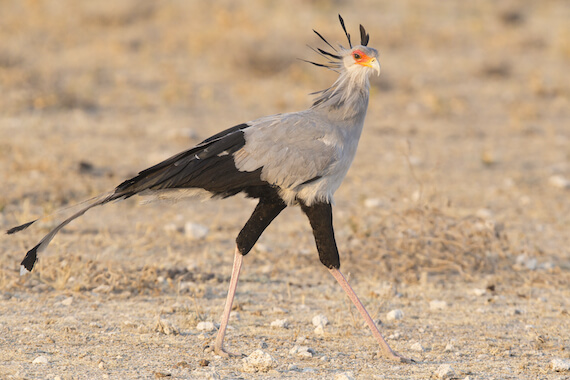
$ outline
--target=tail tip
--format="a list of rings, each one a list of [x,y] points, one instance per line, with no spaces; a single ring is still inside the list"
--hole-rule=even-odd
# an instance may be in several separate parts
[[[26,269],[24,265],[21,265],[20,268],[20,276],[23,276],[31,272],[27,269]]]

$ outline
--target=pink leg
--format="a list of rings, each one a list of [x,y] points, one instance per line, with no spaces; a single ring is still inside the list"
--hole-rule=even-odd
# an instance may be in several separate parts
[[[381,333],[352,288],[341,272],[335,268],[329,268],[330,271],[333,276],[341,286],[367,323],[373,334],[379,344],[382,351],[383,355],[389,359],[407,363],[413,362],[413,360],[404,357],[393,351],[384,339]]]
[[[240,357],[243,355],[230,353],[223,349],[223,343],[227,326],[229,319],[233,302],[237,287],[240,272],[243,260],[243,256],[236,247],[234,258],[234,260],[229,289],[220,325],[214,347],[214,352],[218,355],[225,357],[235,356]]]

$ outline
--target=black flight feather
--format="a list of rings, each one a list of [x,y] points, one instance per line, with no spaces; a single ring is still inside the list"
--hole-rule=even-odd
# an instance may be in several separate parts
[[[339,15],[339,20],[347,38],[349,43],[350,48],[352,48],[352,45],[350,35],[347,31],[347,30],[345,26],[344,21],[340,14]]]
[[[366,33],[365,28],[361,25],[360,25],[361,43],[362,46],[367,46],[367,45],[369,41],[369,35],[370,34]]]

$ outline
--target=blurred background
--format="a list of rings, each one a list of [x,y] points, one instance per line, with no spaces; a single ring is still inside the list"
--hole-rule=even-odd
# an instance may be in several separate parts
[[[378,273],[402,281],[417,281],[423,273],[489,274],[511,270],[554,272],[569,268],[570,186],[570,2],[561,0],[527,1],[286,1],[79,1],[5,0],[0,3],[0,224],[5,228],[109,190],[130,175],[195,144],[217,131],[265,115],[304,109],[312,103],[310,93],[328,87],[337,74],[305,63],[298,59],[320,60],[307,46],[323,45],[311,29],[316,29],[333,43],[347,44],[336,15],[340,12],[356,41],[360,22],[370,34],[370,45],[379,50],[382,75],[372,78],[370,105],[364,133],[354,165],[336,197],[335,218],[344,259],[354,271],[371,269],[360,265],[368,259]],[[207,238],[231,250],[232,240],[254,205],[248,200],[178,206],[153,205],[140,207],[136,200],[115,206],[122,210],[95,211],[68,229],[72,231],[106,230],[120,242],[123,233],[136,234],[122,248],[146,235],[159,240],[165,224],[191,219],[214,230]],[[5,276],[15,279],[21,254],[51,226],[48,222],[40,230],[1,239]],[[301,251],[315,249],[303,215],[290,211],[272,238],[281,250],[298,251],[277,235],[288,234],[301,242]],[[50,251],[62,252],[85,249],[94,242],[64,235]],[[175,265],[190,266],[182,240],[173,254]],[[120,258],[112,248],[107,258]]]

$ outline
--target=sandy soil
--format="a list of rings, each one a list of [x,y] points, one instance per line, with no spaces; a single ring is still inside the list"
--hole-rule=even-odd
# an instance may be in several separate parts
[[[371,100],[363,137],[353,167],[336,195],[335,222],[343,269],[394,349],[417,360],[413,365],[394,364],[378,357],[376,343],[332,277],[319,262],[308,222],[297,208],[284,211],[246,258],[227,341],[228,348],[248,355],[260,348],[275,360],[267,372],[249,373],[241,359],[221,359],[206,350],[216,332],[197,329],[199,323],[219,321],[230,273],[234,238],[254,207],[253,201],[238,197],[224,201],[141,204],[138,198],[93,210],[65,229],[54,241],[31,275],[19,277],[19,262],[59,218],[46,219],[26,232],[0,237],[0,379],[272,378],[401,379],[451,378],[468,379],[569,379],[570,373],[551,363],[570,359],[570,185],[570,4],[563,0],[492,2],[361,1],[223,2],[85,1],[11,1],[0,5],[0,226],[5,229],[112,189],[125,178],[228,127],[264,115],[307,108],[312,92],[330,85],[336,74],[303,63],[296,58],[316,59],[306,45],[320,46],[313,27],[332,40],[345,43],[335,15],[341,12],[354,36],[360,22],[371,32],[370,44],[381,52],[382,76],[372,79]],[[203,238],[182,232],[189,221],[209,229]],[[310,321],[321,313],[330,321],[319,334]],[[386,313],[399,308],[403,318],[390,321]],[[271,322],[286,319],[288,327],[271,327]],[[302,355],[294,353],[295,345],[311,348]]]

